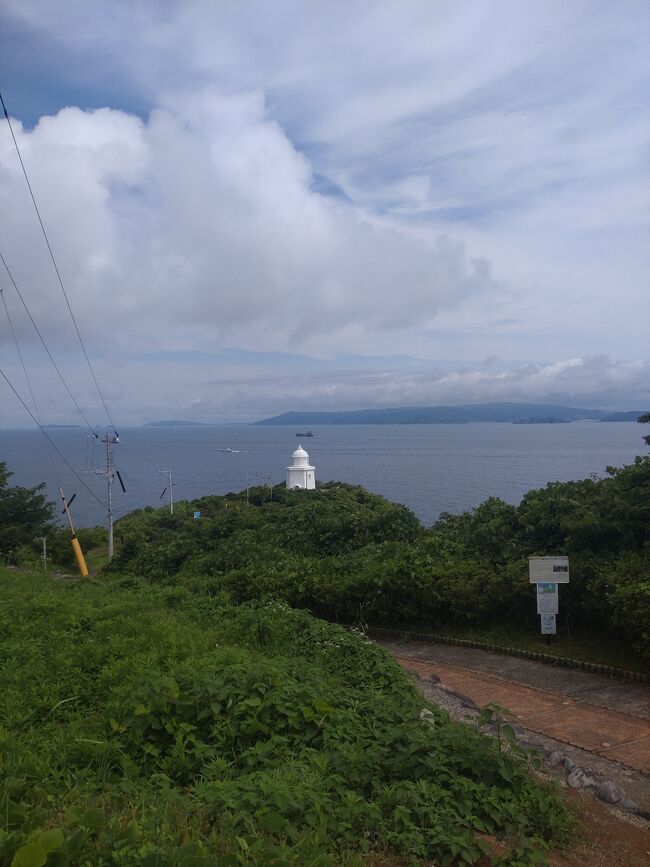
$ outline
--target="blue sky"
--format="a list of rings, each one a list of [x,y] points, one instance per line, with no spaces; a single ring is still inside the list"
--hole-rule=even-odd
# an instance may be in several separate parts
[[[650,6],[646,2],[585,0],[484,0],[379,2],[186,2],[5,0],[0,13],[0,82],[68,291],[115,415],[125,423],[172,416],[202,420],[245,420],[293,409],[531,400],[626,408],[650,406],[648,184]],[[0,130],[0,195],[4,225],[0,247],[83,407],[98,412],[5,125]],[[75,421],[6,279],[0,275],[45,419],[54,422]],[[22,394],[27,390],[5,320],[1,320],[2,364]],[[25,416],[6,393],[6,424],[22,424]]]

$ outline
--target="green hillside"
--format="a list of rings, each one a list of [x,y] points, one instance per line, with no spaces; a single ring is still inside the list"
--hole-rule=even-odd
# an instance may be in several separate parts
[[[134,512],[116,525],[120,548],[110,568],[154,583],[179,584],[202,594],[226,593],[235,602],[275,598],[335,621],[350,623],[360,618],[373,625],[475,628],[494,625],[539,632],[534,597],[528,579],[527,556],[534,554],[567,554],[571,559],[571,584],[561,587],[561,632],[612,639],[641,662],[650,658],[650,457],[618,470],[611,468],[606,478],[554,484],[529,492],[517,508],[494,497],[462,515],[443,514],[433,528],[425,529],[410,511],[358,487],[329,483],[308,494],[275,487],[271,501],[268,489],[253,489],[247,502],[246,493],[204,498],[178,506],[173,516],[163,509]],[[203,513],[200,521],[191,519],[195,508]]]
[[[0,758],[3,782],[0,792],[0,864],[14,867],[128,865],[151,867],[224,867],[228,865],[294,865],[298,867],[372,864],[362,855],[376,852],[382,864],[392,863],[476,863],[491,847],[488,839],[503,838],[520,853],[518,864],[537,864],[542,840],[563,840],[569,823],[558,791],[532,779],[528,754],[507,754],[507,747],[447,718],[444,712],[427,705],[395,662],[364,638],[277,603],[234,606],[223,596],[199,596],[180,587],[155,587],[127,579],[112,583],[56,581],[4,570],[0,581]]]
[[[643,666],[650,656],[650,457],[597,478],[550,485],[528,493],[517,508],[494,498],[461,515],[444,514],[432,528],[424,528],[409,510],[349,484],[326,484],[311,492],[264,488],[177,504],[175,513],[147,508],[126,516],[115,525],[119,552],[95,577],[84,581],[5,569],[0,574],[0,768],[0,867],[46,867],[144,864],[148,867],[250,865],[479,864],[496,838],[514,853],[493,864],[545,864],[541,848],[566,836],[570,824],[559,793],[530,776],[531,755],[451,721],[442,710],[427,706],[406,674],[359,630],[348,631],[326,620],[464,630],[537,629],[534,600],[526,572],[529,553],[563,553],[571,557],[571,584],[562,587],[561,601],[572,635],[609,640]],[[23,514],[24,521],[5,522],[0,539],[4,558],[18,562],[37,556],[27,527],[52,517],[39,489],[9,488],[5,467],[0,502],[6,515]],[[62,559],[70,555],[63,532],[50,530],[53,552]],[[83,541],[101,546],[103,530],[88,530]]]

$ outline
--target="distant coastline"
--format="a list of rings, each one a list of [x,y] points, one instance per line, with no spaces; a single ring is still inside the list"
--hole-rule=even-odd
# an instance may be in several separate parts
[[[619,411],[613,412],[597,409],[587,409],[545,404],[503,403],[488,403],[457,406],[436,406],[404,407],[342,411],[318,411],[288,412],[255,422],[254,425],[287,425],[305,429],[314,425],[381,424],[445,424],[499,422],[522,424],[553,424],[580,421],[635,421],[644,411]]]
[[[209,423],[186,420],[159,420],[155,421],[150,421],[143,424],[142,427],[185,427],[208,426],[214,426],[213,423]]]

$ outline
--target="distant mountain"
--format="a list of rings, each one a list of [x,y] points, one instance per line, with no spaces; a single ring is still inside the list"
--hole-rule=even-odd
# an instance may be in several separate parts
[[[194,421],[182,420],[159,420],[147,422],[143,426],[150,427],[177,427],[200,426],[211,426],[210,423],[203,423]]]
[[[612,413],[597,409],[586,409],[544,404],[508,403],[487,403],[455,406],[405,407],[343,411],[323,411],[289,412],[255,422],[256,425],[309,426],[323,424],[339,425],[350,424],[412,424],[490,422],[547,423],[551,419],[555,422],[566,422],[584,420],[636,420],[637,413]],[[612,415],[631,417],[611,419]]]
[[[614,422],[637,421],[640,416],[644,414],[645,411],[625,411],[621,412],[615,412],[609,413],[600,421],[609,422]]]

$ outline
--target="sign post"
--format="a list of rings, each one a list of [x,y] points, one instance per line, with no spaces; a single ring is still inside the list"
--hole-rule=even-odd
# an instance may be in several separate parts
[[[546,636],[546,643],[550,644],[550,636],[556,634],[556,616],[559,610],[559,583],[569,583],[569,563],[568,558],[563,556],[553,557],[529,557],[529,582],[536,584],[537,594],[537,612],[540,617],[541,634]]]

